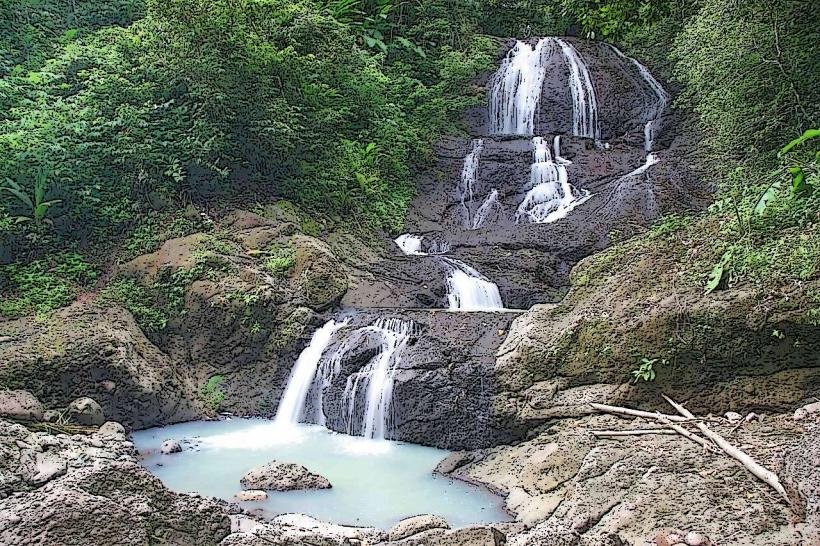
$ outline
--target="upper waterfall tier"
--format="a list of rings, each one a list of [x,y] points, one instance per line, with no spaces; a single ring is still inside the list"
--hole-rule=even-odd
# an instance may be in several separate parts
[[[536,40],[510,42],[497,70],[487,82],[487,107],[473,110],[470,116],[471,133],[479,135],[504,135],[535,136],[547,134],[564,134],[606,141],[634,129],[647,130],[647,147],[656,139],[659,127],[657,120],[667,108],[669,97],[663,87],[641,63],[622,54],[619,50],[605,43],[566,37],[547,37]]]

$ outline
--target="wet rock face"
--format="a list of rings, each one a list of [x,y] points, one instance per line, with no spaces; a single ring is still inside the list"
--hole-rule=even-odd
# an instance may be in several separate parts
[[[512,435],[503,424],[493,419],[491,405],[494,388],[492,372],[495,352],[503,339],[514,313],[455,313],[417,310],[399,312],[384,311],[376,314],[372,311],[353,315],[347,328],[340,331],[325,353],[325,358],[331,358],[346,338],[358,329],[373,323],[377,317],[393,317],[413,322],[413,332],[401,355],[395,372],[386,437],[444,448],[481,447],[511,439]],[[360,370],[379,354],[381,340],[375,333],[356,336],[356,343],[339,359],[339,372],[324,392],[323,405],[328,427],[334,430],[362,434],[363,397],[358,397],[352,420],[348,418],[348,402],[344,397],[351,375]],[[308,414],[313,415],[316,409],[309,404]]]

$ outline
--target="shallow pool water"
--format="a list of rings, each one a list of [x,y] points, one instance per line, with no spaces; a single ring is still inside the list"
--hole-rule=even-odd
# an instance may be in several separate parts
[[[298,463],[327,478],[333,485],[333,489],[317,491],[270,492],[267,501],[239,503],[249,509],[259,508],[266,517],[285,513],[303,513],[323,520],[341,524],[379,527],[387,529],[403,518],[419,514],[435,514],[443,517],[453,526],[509,520],[501,498],[482,488],[432,474],[433,469],[449,453],[442,450],[398,442],[368,440],[335,433],[317,425],[279,426],[268,420],[245,419],[193,422],[135,432],[133,436],[136,447],[144,454],[143,465],[160,478],[170,489],[180,492],[196,492],[229,500],[241,489],[240,478],[253,467],[273,460]],[[170,438],[180,441],[185,449],[181,454],[161,455],[158,450],[162,442]]]

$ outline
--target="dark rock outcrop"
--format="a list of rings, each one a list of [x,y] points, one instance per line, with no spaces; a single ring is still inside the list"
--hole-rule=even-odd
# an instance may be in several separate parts
[[[98,401],[105,416],[136,428],[193,419],[202,414],[197,406],[196,388],[187,381],[181,369],[165,354],[146,338],[127,311],[112,305],[103,308],[90,303],[78,303],[57,311],[44,321],[23,318],[3,323],[6,331],[14,333],[15,342],[0,344],[0,383],[25,388],[33,393],[49,407],[66,407],[75,399],[89,396]],[[108,381],[117,385],[114,390],[106,388]]]

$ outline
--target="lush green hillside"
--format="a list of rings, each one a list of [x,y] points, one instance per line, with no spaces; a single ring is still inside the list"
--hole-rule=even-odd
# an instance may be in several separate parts
[[[818,211],[816,137],[779,152],[788,143],[819,124],[818,14],[810,1],[565,0],[553,3],[524,0],[328,0],[120,0],[116,1],[0,0],[0,264],[4,315],[21,315],[65,305],[114,261],[152,250],[163,240],[208,227],[211,215],[234,205],[249,207],[279,197],[290,199],[312,221],[326,217],[362,229],[400,230],[413,186],[413,174],[428,163],[432,144],[443,134],[457,131],[462,109],[482,99],[473,83],[477,75],[491,68],[497,45],[488,37],[572,32],[617,43],[672,80],[679,91],[675,106],[700,125],[704,145],[699,160],[721,190],[711,213],[716,226],[714,251],[717,283],[803,279],[818,275]],[[699,223],[683,222],[697,234]]]

